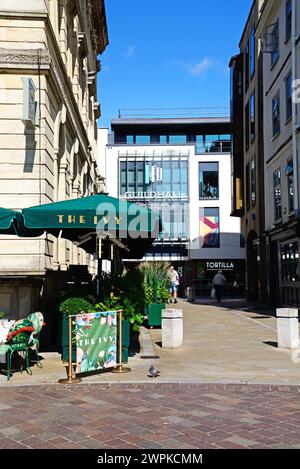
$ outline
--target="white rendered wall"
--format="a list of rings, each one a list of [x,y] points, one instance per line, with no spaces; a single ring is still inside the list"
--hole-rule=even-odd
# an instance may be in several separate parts
[[[231,171],[230,154],[220,153],[221,154],[204,153],[190,158],[189,172],[190,188],[190,228],[191,240],[193,240],[192,247],[190,254],[190,259],[245,259],[245,248],[240,248],[240,243],[241,223],[239,218],[231,216]],[[202,248],[202,238],[199,239],[200,231],[200,207],[210,207],[219,208],[220,238],[220,248]],[[199,162],[219,162],[219,199],[209,200],[199,200]]]

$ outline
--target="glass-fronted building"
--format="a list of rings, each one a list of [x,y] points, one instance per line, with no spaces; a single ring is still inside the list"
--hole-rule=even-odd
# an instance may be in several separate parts
[[[231,216],[231,178],[230,157],[231,139],[229,118],[213,118],[134,119],[122,118],[111,120],[111,133],[107,135],[107,143],[105,151],[105,169],[107,189],[110,194],[116,197],[148,206],[161,214],[164,229],[152,247],[145,255],[145,259],[152,261],[158,260],[172,263],[180,272],[182,288],[193,285],[196,295],[208,295],[212,278],[216,273],[221,261],[228,281],[228,293],[236,278],[240,279],[241,287],[244,282],[244,247],[240,229],[240,219]]]

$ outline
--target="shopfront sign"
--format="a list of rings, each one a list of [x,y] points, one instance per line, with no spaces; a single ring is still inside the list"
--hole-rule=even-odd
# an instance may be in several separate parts
[[[147,192],[126,192],[124,196],[127,199],[133,200],[136,199],[143,199],[147,200],[152,199],[172,199],[170,200],[187,198],[186,194],[182,192],[178,192],[172,191],[173,192],[154,191],[151,191]]]
[[[206,262],[206,269],[209,270],[234,270],[235,268],[234,263],[229,261],[210,261]]]
[[[114,310],[110,312],[104,312],[84,314],[80,314],[76,315],[76,337],[77,359],[77,367],[79,373],[114,367],[116,363],[117,335],[117,314]]]

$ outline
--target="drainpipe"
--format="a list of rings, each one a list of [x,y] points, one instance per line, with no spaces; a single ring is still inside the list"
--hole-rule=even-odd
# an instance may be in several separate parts
[[[297,137],[298,120],[297,117],[297,105],[296,100],[293,100],[292,107],[292,124],[293,128],[292,132],[293,152],[293,163],[294,193],[294,209],[296,216],[299,216],[299,188],[298,183],[299,179],[298,174],[298,160]],[[298,0],[292,0],[292,83],[297,79],[297,53],[296,49],[297,35],[297,6]]]

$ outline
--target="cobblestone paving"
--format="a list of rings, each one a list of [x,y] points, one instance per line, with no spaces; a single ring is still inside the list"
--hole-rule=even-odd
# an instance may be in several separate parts
[[[99,384],[66,386],[62,385],[15,387],[8,390],[4,388],[0,389],[0,448],[106,448],[179,449],[234,448],[300,448],[300,386],[197,384],[121,384],[105,385]]]

